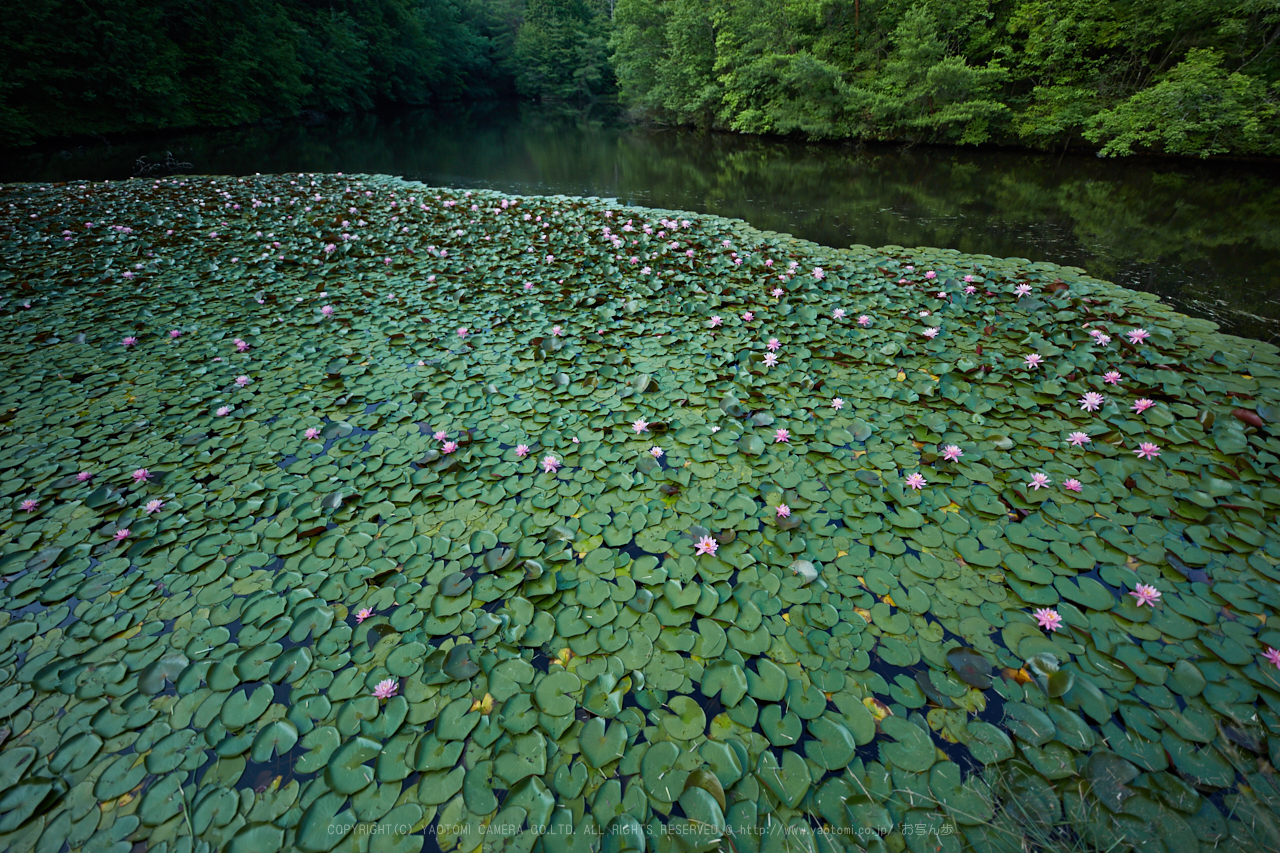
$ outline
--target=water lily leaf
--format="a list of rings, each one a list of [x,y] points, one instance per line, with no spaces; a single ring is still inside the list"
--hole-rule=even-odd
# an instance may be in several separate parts
[[[1013,743],[1005,732],[988,723],[979,721],[970,723],[969,728],[970,739],[967,746],[975,759],[985,765],[995,764],[1013,757],[1014,751]]]
[[[757,779],[770,790],[786,808],[795,808],[808,791],[811,783],[811,777],[808,766],[796,751],[785,751],[780,765],[771,751],[765,751],[760,757],[756,772]]]
[[[608,763],[622,758],[627,739],[627,729],[625,725],[615,720],[606,725],[606,721],[600,717],[595,717],[587,722],[579,734],[578,741],[583,756],[591,767],[602,768]]]
[[[959,679],[973,687],[984,690],[992,686],[991,674],[993,670],[992,664],[980,653],[972,649],[957,647],[947,652],[947,659]]]
[[[556,671],[548,674],[538,683],[534,694],[540,709],[545,713],[552,716],[562,716],[572,712],[576,706],[576,699],[572,695],[582,688],[581,681],[574,673],[563,671]]]
[[[678,740],[691,740],[706,731],[706,715],[697,701],[687,696],[676,696],[668,704],[670,713],[663,718],[662,726],[670,736]]]
[[[374,770],[365,763],[377,757],[381,750],[381,744],[369,738],[358,736],[345,742],[334,751],[325,770],[324,777],[326,782],[331,790],[344,795],[354,794],[369,786],[374,781]]]

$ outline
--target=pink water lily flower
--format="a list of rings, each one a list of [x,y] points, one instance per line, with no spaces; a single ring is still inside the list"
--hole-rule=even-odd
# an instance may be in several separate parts
[[[1150,333],[1145,329],[1141,328],[1137,328],[1126,333],[1128,339],[1131,344],[1136,345],[1145,341],[1150,337]]]
[[[1051,632],[1059,630],[1063,622],[1062,618],[1056,610],[1047,608],[1040,608],[1035,611],[1034,615],[1040,627],[1044,628]]]
[[[326,305],[321,308],[321,314],[327,317],[333,315],[334,309],[332,305]]]
[[[975,293],[977,289],[975,285],[967,285],[963,292],[967,295],[971,295]]]
[[[838,308],[833,311],[833,318],[838,320],[839,319],[843,319],[846,315],[846,311],[842,308]]]
[[[927,338],[932,340],[940,333],[941,329],[938,327],[929,327],[924,330],[923,335]]]
[[[121,342],[122,346],[126,347],[131,347],[136,345],[138,339],[133,336],[128,336],[123,338]]]
[[[178,329],[174,329],[169,332],[170,337],[175,339],[181,336],[182,332]]]
[[[221,406],[216,411],[216,415],[220,417],[226,416],[230,414],[232,408],[225,406]]]
[[[650,424],[641,417],[632,423],[632,427],[637,434],[647,431]]]
[[[455,441],[445,441],[441,449],[442,453],[446,454],[450,454],[456,451],[460,445]]]
[[[388,699],[396,695],[398,688],[398,683],[393,679],[385,679],[377,684],[374,691],[375,698],[382,700]]]
[[[243,352],[250,348],[247,342],[241,339],[237,338],[233,342],[239,352]]]
[[[1091,439],[1087,433],[1079,431],[1076,431],[1069,434],[1068,441],[1072,446],[1082,446],[1083,444],[1091,442]]]
[[[163,500],[155,499],[148,502],[145,506],[144,510],[146,514],[153,514],[157,512],[166,504]]]
[[[651,455],[655,458],[660,458],[664,455],[662,450],[660,447],[654,446],[649,451]]]
[[[1137,599],[1137,607],[1145,605],[1152,606],[1161,599],[1161,592],[1152,585],[1141,584],[1137,584],[1134,590],[1127,594]]]
[[[458,338],[465,339],[470,331],[465,327],[461,327],[457,331]]]
[[[530,447],[525,444],[519,444],[515,450],[518,458],[523,458],[527,456],[530,451]]]
[[[1074,492],[1082,492],[1082,484],[1080,480],[1073,478],[1069,478],[1063,482],[1063,486],[1068,490]]]
[[[1268,662],[1280,669],[1280,650],[1269,647],[1263,656]]]
[[[1051,484],[1051,480],[1047,475],[1042,472],[1037,472],[1033,474],[1029,484],[1032,489],[1037,491],[1041,488],[1046,487]]]
[[[84,482],[90,479],[96,475],[92,472],[86,471],[82,471],[76,474],[77,481]]]
[[[791,509],[785,504],[779,504],[776,509],[776,517],[781,518],[785,518],[791,516]]]
[[[840,410],[844,407],[844,402],[841,398],[837,397],[831,401],[831,407],[835,410]]]
[[[1154,459],[1161,455],[1159,446],[1153,443],[1147,442],[1140,443],[1139,449],[1133,452],[1139,457],[1150,460]]]
[[[787,429],[780,428],[776,431],[774,436],[775,440],[775,443],[789,442],[790,435]]]
[[[1109,371],[1104,374],[1104,382],[1107,384],[1118,386],[1121,379],[1121,374],[1117,371]]]
[[[1029,369],[1036,369],[1042,362],[1042,357],[1038,354],[1033,353],[1025,356],[1024,358],[1025,366]]]
[[[748,311],[742,315],[742,319],[747,322],[750,322],[754,320],[754,312]]]
[[[778,364],[778,356],[771,352],[764,355],[764,366],[774,366]]]
[[[1141,398],[1132,406],[1132,410],[1140,414],[1144,412],[1148,409],[1156,405],[1155,401],[1147,398]]]
[[[310,427],[305,431],[304,435],[306,439],[314,439],[319,438],[321,434],[319,429],[315,427]]]
[[[123,541],[130,536],[130,530],[126,528],[122,528],[117,530],[113,537],[114,541],[119,542]]]
[[[448,432],[441,430],[437,430],[433,435],[433,440],[443,441],[447,440],[448,436]]]
[[[1100,394],[1096,392],[1087,392],[1080,398],[1080,408],[1085,411],[1092,412],[1098,411],[1104,402],[1104,397]]]
[[[139,468],[132,472],[132,476],[136,484],[147,481],[152,476],[148,469],[144,468]]]
[[[708,555],[715,556],[718,548],[718,544],[716,540],[710,536],[706,536],[699,539],[696,546],[696,552],[695,556],[702,555]]]
[[[710,326],[713,328],[720,326],[723,322],[721,317],[718,315],[713,315],[710,319]]]
[[[359,610],[356,616],[357,624],[361,623],[372,616],[375,612],[370,608],[364,608]]]
[[[561,326],[556,325],[552,327],[551,333],[553,337],[563,336],[563,331]]]
[[[245,375],[241,375],[235,379],[235,383],[237,386],[244,387],[251,383],[252,381],[249,376]]]
[[[905,478],[906,485],[915,490],[920,490],[923,486],[927,485],[927,482],[923,475],[919,473],[912,473]]]
[[[870,316],[866,315],[860,315],[857,321],[860,326],[868,326],[872,321]]]
[[[955,444],[943,446],[942,455],[944,460],[949,462],[954,461],[963,456],[963,451]]]
[[[1020,298],[1026,296],[1031,292],[1032,288],[1028,284],[1023,284],[1015,287],[1015,295]]]
[[[776,298],[780,298],[784,294],[784,290],[780,287],[776,287],[771,291],[771,295]]]
[[[825,272],[822,267],[815,267],[812,274],[815,280],[821,280],[825,277]]]
[[[551,455],[547,455],[542,460],[543,471],[546,473],[554,473],[561,467],[562,463],[553,456]]]
[[[766,345],[767,349],[771,352],[776,352],[780,347],[780,341],[776,338],[770,338]]]
[[[39,505],[39,501],[35,499],[25,499],[20,505],[20,509],[29,513],[34,512]]]
[[[931,271],[926,271],[925,276],[926,280],[931,280],[936,279],[937,275],[936,271],[929,270]]]

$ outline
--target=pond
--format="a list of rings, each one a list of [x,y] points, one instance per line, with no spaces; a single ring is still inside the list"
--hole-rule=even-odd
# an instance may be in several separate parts
[[[1153,160],[1102,161],[1088,154],[1051,155],[1010,151],[820,144],[639,127],[610,114],[583,113],[555,106],[502,103],[385,115],[366,114],[327,121],[152,137],[109,146],[43,150],[0,162],[0,181],[56,181],[129,177],[138,173],[137,162],[161,165],[169,151],[184,173],[242,174],[304,171],[395,174],[441,186],[483,188],[512,193],[600,196],[635,205],[703,212],[746,220],[757,228],[784,232],[828,246],[933,246],[1082,267],[1093,276],[1158,295],[1181,312],[1218,322],[1225,332],[1270,341],[1280,338],[1280,170],[1273,164]]]

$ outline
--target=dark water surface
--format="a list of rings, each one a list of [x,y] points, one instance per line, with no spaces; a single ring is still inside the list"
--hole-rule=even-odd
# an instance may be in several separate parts
[[[982,150],[816,144],[631,126],[614,117],[536,105],[491,104],[383,115],[364,114],[310,125],[288,124],[166,136],[80,148],[54,149],[0,158],[0,182],[124,178],[138,173],[137,161],[162,162],[168,152],[185,167],[152,173],[239,174],[306,171],[389,173],[440,185],[494,189],[511,193],[584,195],[616,198],[622,203],[714,213],[828,245],[933,246],[1084,267],[1091,275],[1159,295],[1185,313],[1215,320],[1231,333],[1280,343],[1280,164],[1205,163],[1185,160],[1100,160],[1090,155],[1051,155]]]

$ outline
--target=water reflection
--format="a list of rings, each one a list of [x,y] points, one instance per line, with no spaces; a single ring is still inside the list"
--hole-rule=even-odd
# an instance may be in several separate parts
[[[759,228],[787,232],[819,243],[949,247],[971,252],[1081,266],[1098,277],[1159,294],[1185,313],[1217,320],[1228,332],[1268,340],[1280,340],[1280,168],[1272,164],[1232,164],[1177,161],[1100,161],[1091,156],[810,144],[628,126],[613,115],[518,104],[494,104],[381,116],[369,114],[313,125],[289,124],[135,140],[130,143],[2,158],[0,180],[64,180],[130,176],[139,155],[158,163],[170,152],[198,173],[243,174],[294,171],[386,172],[441,185],[493,188],[509,192],[617,197],[621,202],[741,217]]]

